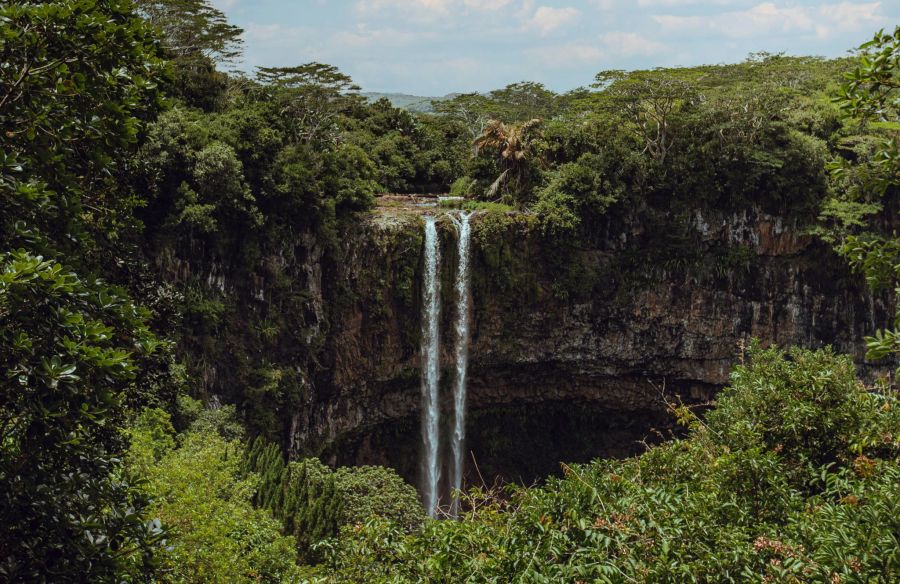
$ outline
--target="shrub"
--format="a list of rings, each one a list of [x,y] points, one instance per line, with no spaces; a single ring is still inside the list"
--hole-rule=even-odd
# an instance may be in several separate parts
[[[795,348],[784,352],[774,348],[764,350],[755,346],[750,363],[736,367],[732,374],[730,387],[723,392],[714,411],[707,418],[710,429],[725,446],[734,451],[758,450],[777,454],[786,470],[802,484],[823,465],[836,463],[846,466],[854,454],[852,448],[867,425],[877,417],[876,402],[864,389],[856,377],[854,365],[849,357],[836,355],[829,349],[813,352]]]
[[[294,539],[281,535],[278,522],[265,510],[253,508],[251,500],[258,479],[257,475],[241,473],[243,447],[239,442],[222,437],[216,430],[217,424],[200,423],[179,437],[180,445],[176,449],[167,415],[159,409],[143,412],[130,430],[133,444],[128,459],[139,463],[147,479],[145,489],[153,500],[151,515],[158,517],[168,531],[168,545],[161,560],[166,581],[179,583],[200,582],[231,582],[238,583],[273,582],[294,582],[299,570],[294,562]],[[224,409],[217,410],[217,416],[228,414]]]
[[[678,414],[691,425],[689,437],[653,447],[640,457],[564,467],[565,477],[550,479],[544,487],[484,493],[473,489],[461,522],[427,520],[422,529],[410,534],[391,521],[378,519],[342,532],[342,539],[330,548],[328,567],[337,582],[483,581],[488,582],[849,582],[890,583],[900,578],[900,441],[896,394],[869,392],[857,379],[850,359],[825,351],[763,349],[754,345],[747,363],[737,367],[716,409],[703,421],[681,407]]]
[[[343,501],[343,505],[339,521],[341,525],[361,524],[374,517],[380,517],[396,523],[406,529],[412,529],[423,521],[424,512],[415,489],[407,483],[392,469],[376,466],[364,466],[360,467],[341,467],[335,473],[336,487]]]

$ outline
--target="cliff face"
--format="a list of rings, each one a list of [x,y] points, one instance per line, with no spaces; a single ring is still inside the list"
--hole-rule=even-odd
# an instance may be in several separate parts
[[[729,371],[741,355],[740,345],[755,337],[766,343],[815,347],[829,344],[853,355],[868,375],[880,370],[864,366],[862,337],[888,322],[893,311],[886,299],[872,296],[833,253],[789,219],[767,215],[753,208],[733,214],[697,209],[674,217],[646,209],[590,227],[591,240],[566,244],[543,234],[534,215],[485,212],[473,217],[472,314],[469,384],[469,447],[483,474],[528,480],[556,469],[558,461],[630,454],[641,449],[640,440],[657,438],[667,432],[666,399],[705,403],[727,382]],[[347,229],[330,259],[309,235],[288,245],[270,272],[256,270],[252,285],[211,279],[225,294],[247,299],[242,322],[270,318],[271,305],[279,304],[288,331],[271,344],[260,343],[243,358],[281,363],[279,380],[289,373],[297,396],[278,405],[275,419],[292,454],[317,454],[333,464],[387,463],[415,481],[419,441],[422,221],[418,210],[383,207]],[[449,406],[452,361],[456,232],[447,217],[439,221],[442,250],[443,385]],[[227,393],[229,385],[249,383],[220,372],[210,389]],[[217,342],[240,343],[226,332]]]
[[[884,299],[874,298],[833,253],[791,221],[752,210],[729,214],[697,210],[681,219],[678,233],[660,233],[655,225],[668,225],[669,218],[616,221],[597,227],[595,240],[579,247],[555,246],[552,238],[543,237],[533,216],[485,214],[474,218],[473,313],[469,384],[470,446],[493,473],[529,478],[506,461],[528,452],[547,459],[535,463],[535,472],[552,467],[567,454],[576,458],[633,453],[652,427],[665,428],[665,399],[704,403],[727,382],[730,369],[741,356],[740,345],[755,337],[766,343],[815,347],[829,344],[863,362],[862,337],[887,322],[892,311]],[[399,467],[408,475],[413,474],[419,414],[419,279],[414,277],[413,297],[399,295],[390,284],[398,281],[391,258],[400,253],[421,253],[421,225],[415,215],[375,216],[347,244],[347,287],[358,290],[358,300],[336,315],[333,343],[334,364],[328,396],[295,413],[295,442],[345,463],[381,462]],[[452,377],[452,317],[455,307],[451,283],[456,263],[453,225],[447,220],[439,222],[443,239],[443,357],[446,394]],[[393,241],[392,253],[379,254],[375,243]]]

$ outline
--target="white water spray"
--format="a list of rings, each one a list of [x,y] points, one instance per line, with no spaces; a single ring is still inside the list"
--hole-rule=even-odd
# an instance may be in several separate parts
[[[452,465],[450,471],[450,486],[454,494],[451,505],[451,516],[455,518],[458,514],[458,498],[455,494],[461,489],[463,476],[466,414],[466,393],[470,316],[469,254],[471,234],[470,221],[471,213],[462,212],[459,219],[453,218],[459,232],[458,247],[458,265],[455,284],[457,307],[457,316],[455,326],[456,337],[455,354],[455,381],[453,397],[454,407],[453,430],[451,438]]]
[[[423,464],[424,472],[423,496],[426,512],[434,518],[438,503],[438,486],[440,477],[439,452],[439,405],[440,347],[439,325],[440,311],[440,245],[434,217],[425,216],[425,267],[423,287],[423,340],[422,344],[423,374],[422,380],[423,416],[422,432],[424,456]]]

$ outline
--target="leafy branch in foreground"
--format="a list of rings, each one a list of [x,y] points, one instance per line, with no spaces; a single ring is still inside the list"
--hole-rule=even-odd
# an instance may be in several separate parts
[[[900,26],[892,34],[881,31],[871,40],[860,47],[862,53],[855,69],[848,73],[835,101],[847,118],[865,127],[869,134],[844,146],[850,159],[840,158],[827,165],[838,193],[824,204],[821,218],[832,226],[826,237],[856,272],[863,274],[872,290],[893,289],[895,295],[900,293],[900,239],[895,231],[896,219],[887,215],[896,213],[897,194],[900,187]],[[894,328],[877,331],[875,335],[867,338],[868,358],[877,359],[900,353],[900,310],[895,317]]]

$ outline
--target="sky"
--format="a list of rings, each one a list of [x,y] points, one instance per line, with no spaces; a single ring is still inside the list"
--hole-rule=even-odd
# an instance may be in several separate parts
[[[754,51],[836,57],[870,39],[875,31],[900,24],[900,0],[883,0],[879,2],[772,0],[462,0],[212,0],[232,21],[245,29],[245,55],[238,68],[250,71],[257,66],[290,66],[315,61],[336,65],[366,91],[438,96],[453,92],[486,91],[524,80],[540,82],[559,92],[591,84],[597,71],[738,62]]]

